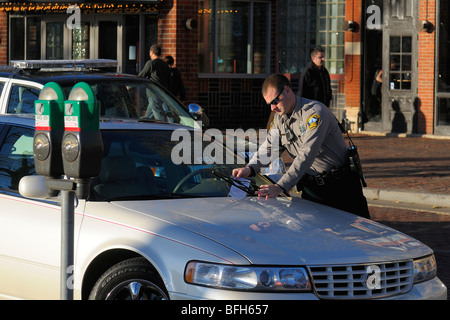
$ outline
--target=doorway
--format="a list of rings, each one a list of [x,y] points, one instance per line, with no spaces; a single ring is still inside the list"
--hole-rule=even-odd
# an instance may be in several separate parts
[[[399,0],[401,1],[384,0],[377,3],[381,6],[382,18],[378,28],[366,29],[364,35],[364,59],[362,114],[363,129],[367,131],[402,133],[417,133],[417,115],[420,111],[420,102],[417,96],[417,66],[418,56],[416,23],[418,15],[418,5],[416,1]],[[374,80],[376,75],[380,70],[382,82],[379,86],[377,91],[374,90]],[[374,1],[366,1],[367,4]]]
[[[98,35],[98,59],[110,59],[117,60],[118,56],[118,43],[117,39],[118,21],[99,21],[98,26],[99,30]]]
[[[418,80],[417,69],[418,54],[416,22],[418,15],[418,5],[417,1],[389,1],[390,5],[385,7],[384,14],[385,26],[383,34],[383,71],[386,70],[383,74],[382,99],[384,113],[383,118],[384,130],[396,133],[413,133],[417,132],[417,113],[420,112],[420,102],[417,96],[417,84]]]
[[[364,48],[363,87],[363,105],[362,115],[363,129],[367,131],[382,131],[382,98],[381,83],[377,82],[376,77],[382,69],[382,30],[366,30],[364,38]]]

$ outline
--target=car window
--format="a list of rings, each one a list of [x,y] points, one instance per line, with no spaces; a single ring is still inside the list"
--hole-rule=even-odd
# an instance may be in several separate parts
[[[102,131],[104,150],[100,175],[92,179],[92,185],[91,200],[108,200],[155,199],[179,197],[226,197],[230,195],[231,185],[220,177],[217,173],[230,177],[233,169],[243,164],[238,165],[234,153],[215,142],[205,142],[202,147],[202,136],[198,133],[188,133],[188,135],[199,134],[196,141],[201,145],[189,142],[194,140],[192,136],[182,141],[171,141],[172,131]],[[217,161],[210,161],[211,157],[199,150],[208,150],[214,149]],[[263,177],[258,175],[251,179],[253,183],[257,185],[263,184]]]
[[[199,124],[195,121],[184,106],[165,91],[150,81],[142,79],[126,78],[121,78],[120,81],[97,77],[90,79],[85,79],[92,89],[100,108],[100,112],[101,116],[113,118],[129,118],[170,123],[176,123],[188,126],[199,128]],[[7,108],[7,113],[18,114],[32,114],[35,112],[34,103],[38,98],[40,93],[40,89],[17,84],[13,84]],[[73,87],[73,82],[60,84],[67,100]]]
[[[8,132],[0,149],[0,189],[17,192],[20,179],[24,176],[35,174],[33,152],[33,142],[34,130],[28,128],[16,127],[11,127]]]
[[[7,113],[21,114],[29,114],[35,112],[34,105],[34,101],[39,98],[40,89],[24,86],[17,84],[13,84],[7,110]]]
[[[159,87],[150,81],[137,81],[134,79],[130,81],[124,78],[122,81],[94,80],[87,80],[93,91],[100,106],[100,115],[107,117],[115,117],[135,118],[172,123],[177,123],[188,126],[195,127],[196,125],[194,119],[190,116],[185,107]],[[62,88],[67,92],[67,88]]]

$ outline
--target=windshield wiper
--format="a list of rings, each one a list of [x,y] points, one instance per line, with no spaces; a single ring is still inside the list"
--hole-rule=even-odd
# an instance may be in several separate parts
[[[254,193],[260,189],[257,186],[250,183],[250,185],[249,186],[245,185],[242,181],[229,177],[217,171],[212,170],[212,174],[228,183],[228,184],[232,185],[237,188],[244,191],[248,194],[252,196],[253,196],[257,195]]]

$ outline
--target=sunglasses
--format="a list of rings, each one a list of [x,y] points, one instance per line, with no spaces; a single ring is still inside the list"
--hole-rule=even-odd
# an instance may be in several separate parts
[[[268,102],[269,107],[271,105],[277,105],[280,101],[279,97],[284,91],[284,87],[277,96],[269,103]]]

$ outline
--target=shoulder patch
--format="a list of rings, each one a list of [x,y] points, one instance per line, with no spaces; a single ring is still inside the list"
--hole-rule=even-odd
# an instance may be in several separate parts
[[[315,129],[320,125],[321,119],[319,115],[317,114],[313,114],[307,118],[307,125],[310,130],[314,130]]]

